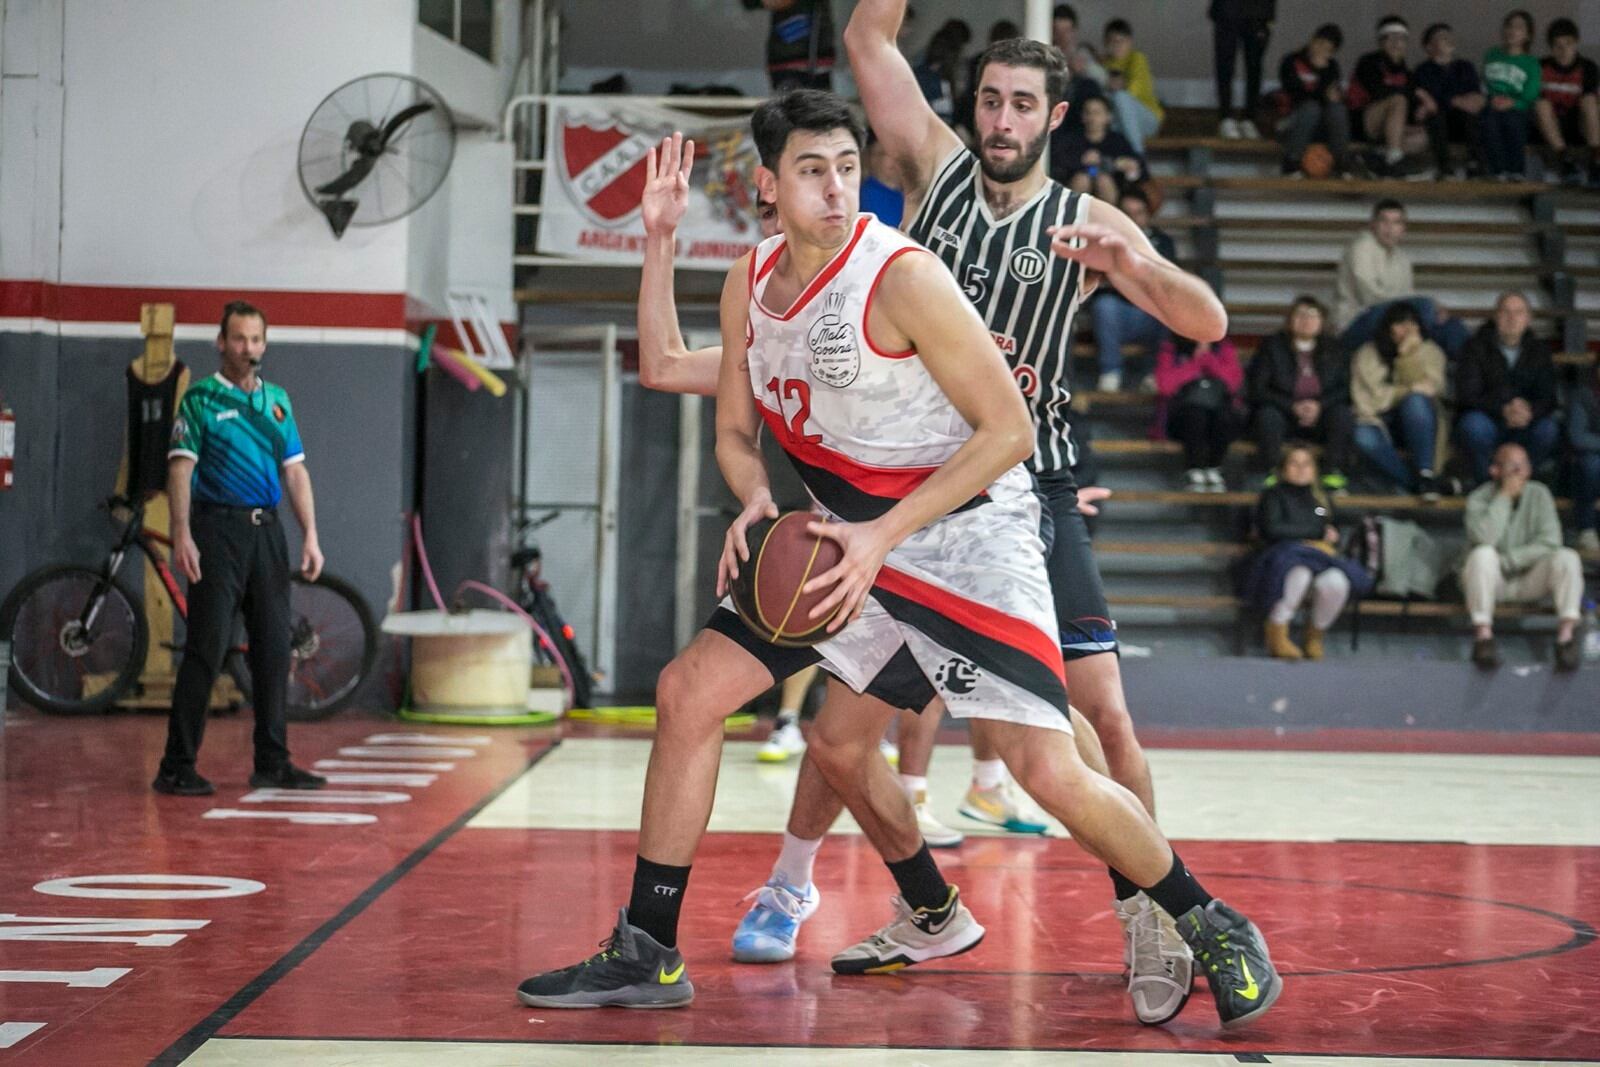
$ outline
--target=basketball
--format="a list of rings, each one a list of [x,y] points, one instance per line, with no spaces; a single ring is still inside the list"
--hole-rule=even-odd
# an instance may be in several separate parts
[[[832,616],[812,620],[809,612],[832,592],[831,587],[808,594],[799,591],[807,581],[830,570],[842,559],[843,551],[838,542],[814,536],[806,527],[818,517],[807,511],[794,511],[753,524],[745,531],[750,555],[732,584],[731,595],[738,614],[748,627],[768,642],[785,647],[809,647],[829,638],[826,627]]]
[[[1328,177],[1332,172],[1334,159],[1331,152],[1325,144],[1319,143],[1313,143],[1306,149],[1301,161],[1301,169],[1308,178],[1317,179]]]

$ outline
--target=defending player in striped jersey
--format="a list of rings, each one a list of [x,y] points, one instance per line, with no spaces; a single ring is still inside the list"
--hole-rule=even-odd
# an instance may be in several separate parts
[[[910,67],[895,43],[906,0],[860,0],[844,34],[851,64],[872,127],[894,162],[907,198],[905,230],[945,262],[987,323],[1032,411],[1037,443],[1029,463],[1045,501],[1049,569],[1071,700],[1098,732],[1112,776],[1155,814],[1148,763],[1135,736],[1121,682],[1115,634],[1070,470],[1075,458],[1069,433],[1072,329],[1075,312],[1103,276],[1120,294],[1182,336],[1212,342],[1226,330],[1225,311],[1206,283],[1159,256],[1136,225],[1113,205],[1069,191],[1046,176],[1044,154],[1050,133],[1066,118],[1067,61],[1054,47],[1021,38],[991,45],[979,60],[976,108],[977,152],[969,151],[923,100]],[[1159,1025],[1179,1012],[1192,986],[1192,960],[1170,919],[1113,870],[1116,913],[1124,929],[1130,996],[1140,1021]]]
[[[743,530],[772,511],[770,487],[757,437],[763,424],[773,433],[817,500],[836,520],[811,527],[843,546],[842,562],[806,586],[830,591],[812,612],[833,636],[817,648],[825,667],[858,695],[855,706],[812,735],[811,755],[889,865],[904,900],[895,921],[833,961],[844,974],[887,970],[974,946],[983,934],[921,844],[913,811],[875,748],[888,711],[867,692],[901,658],[932,678],[955,714],[981,718],[1017,781],[1088,848],[1177,916],[1184,936],[1207,965],[1224,1026],[1246,1023],[1270,1008],[1282,986],[1257,929],[1198,885],[1131,792],[1086,768],[1072,742],[1059,643],[1039,535],[1039,505],[1020,462],[1034,451],[1027,411],[972,306],[925,250],[870,217],[857,216],[861,135],[842,100],[804,89],[763,104],[752,120],[763,164],[757,179],[779,208],[784,230],[734,266],[723,289],[717,456],[726,480],[745,507],[726,537],[719,587],[748,559]],[[583,963],[529,978],[518,990],[524,1003],[544,1007],[683,1006],[694,996],[675,940],[689,865],[709,818],[722,740],[722,720],[771,681],[760,650],[716,618],[662,674],[632,896],[604,950]]]

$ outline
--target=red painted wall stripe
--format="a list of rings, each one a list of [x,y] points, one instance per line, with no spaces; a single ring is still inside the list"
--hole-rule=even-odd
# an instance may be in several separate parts
[[[406,298],[404,293],[336,292],[226,288],[140,287],[58,284],[35,280],[0,280],[0,318],[39,318],[65,322],[138,322],[143,303],[173,303],[177,322],[187,324],[217,322],[222,308],[229,300],[242,299],[261,307],[272,325],[322,327],[404,329],[406,325]]]

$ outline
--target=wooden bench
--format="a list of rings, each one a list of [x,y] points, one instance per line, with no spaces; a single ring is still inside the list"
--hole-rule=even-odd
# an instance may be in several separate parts
[[[1215,215],[1210,216],[1185,215],[1181,216],[1157,216],[1154,223],[1158,229],[1181,230],[1214,227],[1224,232],[1281,231],[1341,234],[1352,237],[1366,226],[1366,219],[1322,216],[1293,218],[1279,217]],[[1521,222],[1412,219],[1407,222],[1408,233],[1421,236],[1474,238],[1484,236],[1516,237],[1558,230],[1569,237],[1600,237],[1600,223]]]

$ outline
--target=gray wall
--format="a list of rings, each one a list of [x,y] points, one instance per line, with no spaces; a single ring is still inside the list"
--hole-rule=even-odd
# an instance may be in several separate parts
[[[61,338],[37,334],[0,333],[0,390],[19,416],[16,489],[0,493],[0,596],[30,569],[60,560],[97,561],[106,550],[113,526],[95,506],[112,492],[124,447],[126,402],[124,368],[141,350],[137,341]],[[329,570],[355,582],[379,617],[391,595],[391,569],[402,557],[402,515],[410,506],[414,392],[413,355],[398,347],[272,344],[262,369],[264,376],[286,388],[294,402],[316,494],[319,531]],[[208,342],[178,342],[177,353],[197,378],[217,369],[216,348]],[[298,556],[299,527],[287,521],[292,553]],[[136,569],[130,565],[124,575],[136,583]]]

